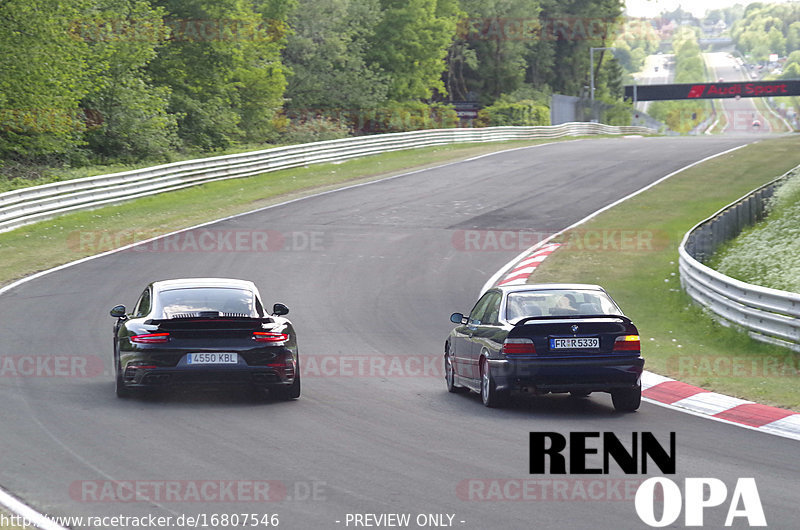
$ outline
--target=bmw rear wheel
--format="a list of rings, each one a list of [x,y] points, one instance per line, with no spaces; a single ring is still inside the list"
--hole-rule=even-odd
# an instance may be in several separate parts
[[[640,407],[641,399],[641,381],[635,387],[626,389],[615,390],[611,392],[612,402],[616,411],[621,412],[631,412],[635,411]]]
[[[452,364],[452,360],[450,358],[446,353],[445,358],[446,383],[448,392],[453,393],[459,393],[463,391],[464,387],[459,386],[455,384],[454,368]]]
[[[482,401],[485,406],[491,408],[502,406],[506,400],[506,395],[497,391],[495,382],[492,376],[489,364],[488,359],[484,358],[481,365],[481,383],[480,392]]]

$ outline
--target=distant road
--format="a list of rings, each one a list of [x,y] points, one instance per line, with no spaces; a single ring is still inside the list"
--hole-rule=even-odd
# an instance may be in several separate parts
[[[761,134],[773,132],[768,121],[763,114],[758,111],[753,98],[744,98],[740,99],[723,99],[715,100],[718,111],[725,114],[726,124],[721,132],[723,134]],[[745,81],[749,79],[744,71],[732,56],[725,52],[703,53],[708,69],[714,77],[712,81],[722,81],[726,82]]]
[[[638,85],[668,84],[673,81],[674,73],[674,54],[658,54],[648,56],[645,60],[645,64],[642,71],[633,75]],[[636,109],[646,113],[649,107],[650,101],[637,102]]]

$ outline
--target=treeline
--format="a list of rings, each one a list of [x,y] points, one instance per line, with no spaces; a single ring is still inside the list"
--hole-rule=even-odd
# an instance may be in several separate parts
[[[733,24],[731,31],[731,36],[738,50],[754,62],[767,62],[769,54],[776,54],[782,57],[800,49],[800,1],[782,4],[768,4],[754,3],[749,5],[745,8],[744,17]]]
[[[581,95],[589,84],[589,47],[611,46],[621,31],[621,6],[617,0],[584,0],[576,3],[545,0],[1,0],[0,11],[0,162],[3,173],[18,163],[81,164],[165,159],[178,150],[224,150],[240,143],[309,141],[342,135],[454,126],[459,123],[453,102],[474,102],[484,108],[476,124],[547,124],[549,94]],[[614,100],[621,96],[621,67],[609,62],[610,53],[596,53],[596,97]]]
[[[628,19],[613,44],[614,48],[614,60],[618,61],[626,73],[632,74],[642,70],[647,56],[654,54],[659,50],[661,39],[651,21],[644,19]]]
[[[675,56],[675,68],[674,83],[696,83],[707,79],[706,70],[698,40],[698,27],[683,26],[673,36],[672,45]],[[684,133],[688,132],[708,117],[711,107],[709,100],[698,100],[694,101],[655,101],[650,106],[649,113],[655,118],[664,123],[673,131]]]

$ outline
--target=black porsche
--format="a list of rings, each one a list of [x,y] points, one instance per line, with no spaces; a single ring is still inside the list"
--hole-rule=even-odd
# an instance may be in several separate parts
[[[459,325],[450,333],[445,345],[445,373],[447,388],[451,392],[469,389],[479,393],[485,406],[492,407],[502,405],[512,392],[530,392],[538,394],[570,392],[573,396],[584,397],[593,392],[609,392],[616,411],[633,411],[639,408],[641,400],[641,378],[644,362],[642,357],[638,330],[601,286],[583,284],[532,284],[526,285],[493,287],[482,295],[468,316],[458,313],[451,314],[451,321]]]
[[[285,316],[289,310],[284,304],[275,304],[270,315],[265,312],[257,287],[251,281],[217,278],[189,278],[153,282],[145,288],[130,315],[122,304],[114,307],[109,314],[116,319],[114,327],[114,365],[116,373],[116,393],[118,397],[128,397],[138,392],[170,385],[202,385],[207,386],[230,385],[243,387],[281,399],[297,399],[300,395],[300,379],[296,336],[291,322]]]

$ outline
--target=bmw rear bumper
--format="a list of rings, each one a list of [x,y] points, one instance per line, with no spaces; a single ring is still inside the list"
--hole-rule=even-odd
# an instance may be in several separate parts
[[[501,392],[516,391],[530,391],[538,393],[579,391],[584,392],[605,392],[616,389],[631,388],[639,385],[645,359],[640,356],[604,356],[588,358],[543,358],[520,360],[489,360],[491,373],[497,390]]]

